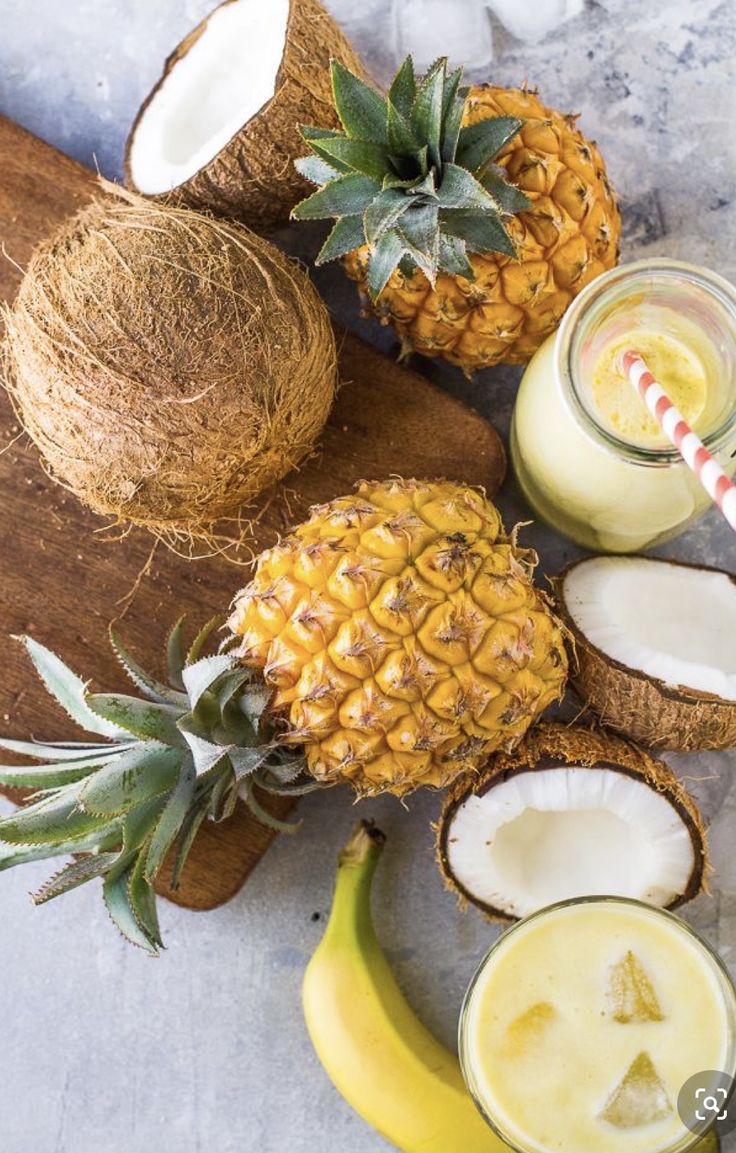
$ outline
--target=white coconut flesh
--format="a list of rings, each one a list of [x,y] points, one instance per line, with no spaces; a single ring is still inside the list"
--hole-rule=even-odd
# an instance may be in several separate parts
[[[583,767],[571,765],[517,773],[479,795],[470,794],[455,808],[446,831],[445,854],[448,870],[470,899],[512,917],[521,917],[558,900],[587,895],[613,895],[633,897],[665,908],[686,892],[696,863],[691,834],[675,806],[641,779],[607,767]]]
[[[563,601],[573,621],[585,638],[608,658],[667,684],[710,694],[728,701],[736,701],[736,583],[725,574],[646,558],[596,557],[573,566],[564,577],[562,588]]]
[[[132,179],[139,192],[150,195],[166,192],[184,183],[211,161],[249,120],[274,96],[278,71],[284,54],[290,0],[233,0],[214,11],[196,42],[167,74],[141,116],[131,144],[129,160]]]

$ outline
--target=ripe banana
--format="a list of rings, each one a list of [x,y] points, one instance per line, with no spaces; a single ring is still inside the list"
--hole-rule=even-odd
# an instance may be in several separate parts
[[[376,936],[370,913],[370,884],[385,838],[376,828],[363,821],[340,855],[333,907],[324,936],[306,970],[302,991],[306,1023],[318,1057],[338,1090],[359,1115],[399,1149],[414,1153],[508,1153],[508,1149],[481,1118],[465,1086],[457,1057],[438,1042],[414,1014],[398,986]]]

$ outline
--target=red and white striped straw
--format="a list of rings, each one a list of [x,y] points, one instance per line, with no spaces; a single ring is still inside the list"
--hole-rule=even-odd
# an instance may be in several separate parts
[[[689,425],[649,370],[645,362],[638,352],[630,349],[623,354],[622,363],[631,383],[635,387],[651,414],[658,422],[668,438],[681,454],[684,460],[696,475],[710,497],[717,505],[732,528],[736,532],[736,485],[724,471]]]

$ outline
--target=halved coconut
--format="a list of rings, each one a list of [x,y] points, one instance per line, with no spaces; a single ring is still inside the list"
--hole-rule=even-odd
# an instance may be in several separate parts
[[[575,726],[543,724],[530,731],[513,752],[495,755],[479,777],[464,776],[446,798],[438,828],[438,861],[449,886],[494,919],[517,919],[556,901],[584,895],[611,895],[633,897],[661,907],[674,908],[695,896],[703,886],[707,860],[704,825],[694,801],[668,767],[639,748],[612,735]]]
[[[141,108],[128,139],[125,166],[128,186],[148,196],[166,196],[174,201],[239,219],[259,230],[287,221],[292,206],[313,190],[297,173],[292,162],[306,151],[297,126],[304,123],[329,128],[338,126],[332,98],[329,64],[333,56],[359,75],[364,72],[349,42],[324,8],[315,0],[227,0],[189,34],[166,61],[163,75]]]
[[[650,747],[683,750],[730,748],[736,744],[736,577],[722,571],[652,558],[611,556],[587,558],[568,567],[554,584],[560,611],[574,639],[576,658],[570,679],[583,700],[606,725]]]

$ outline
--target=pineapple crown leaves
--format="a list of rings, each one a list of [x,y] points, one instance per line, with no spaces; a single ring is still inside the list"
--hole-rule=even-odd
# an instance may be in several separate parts
[[[0,749],[37,761],[32,765],[0,765],[0,784],[35,790],[28,804],[0,821],[0,871],[25,862],[71,855],[72,859],[33,896],[40,904],[98,876],[103,879],[103,895],[110,917],[127,939],[155,956],[162,944],[156,909],[155,881],[167,858],[172,861],[171,886],[176,887],[198,829],[205,817],[219,822],[231,814],[240,795],[259,821],[283,832],[298,827],[275,819],[260,803],[253,787],[274,793],[300,794],[319,787],[306,773],[303,754],[283,745],[269,712],[270,694],[256,675],[242,668],[227,650],[204,656],[204,649],[220,619],[209,621],[184,653],[183,618],[172,628],[167,645],[168,680],[164,683],[149,675],[110,633],[114,653],[142,696],[93,692],[58,656],[30,637],[20,637],[42,682],[71,718],[98,739],[90,742],[40,742],[0,738]]]
[[[461,87],[462,69],[448,72],[446,57],[438,60],[421,79],[416,79],[411,57],[406,57],[384,98],[334,59],[331,66],[334,101],[344,132],[301,126],[301,133],[313,154],[295,161],[299,173],[320,189],[294,207],[292,217],[298,220],[338,218],[317,258],[317,264],[336,259],[364,245],[369,245],[367,287],[374,301],[398,266],[407,272],[419,267],[433,284],[439,271],[475,279],[467,253],[497,252],[514,257],[517,251],[502,219],[531,207],[528,198],[506,179],[504,169],[493,162],[501,150],[520,130],[523,121],[512,117],[494,117],[470,126],[461,125],[468,91]]]

